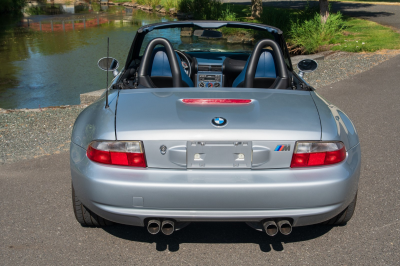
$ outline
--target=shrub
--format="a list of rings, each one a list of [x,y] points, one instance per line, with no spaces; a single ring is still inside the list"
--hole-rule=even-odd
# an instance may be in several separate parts
[[[331,14],[325,24],[321,23],[321,17],[317,12],[312,19],[303,21],[297,19],[297,21],[291,23],[291,27],[289,31],[290,43],[298,47],[302,47],[302,53],[311,53],[316,52],[319,47],[334,37],[338,33],[343,29],[344,22],[341,13]]]
[[[167,12],[168,10],[169,12],[169,9],[173,8],[177,8],[178,6],[178,1],[180,0],[164,0],[163,5]]]
[[[26,6],[26,1],[24,0],[1,0],[0,3],[0,13],[8,13],[10,12],[17,13],[21,12],[21,9]]]
[[[193,15],[195,19],[216,20],[220,18],[222,11],[222,3],[218,0],[181,0],[178,6],[179,6],[179,10],[180,10],[186,13],[189,13]]]
[[[147,5],[147,2],[149,1],[145,0],[137,0],[136,3],[140,5]]]
[[[227,5],[226,8],[226,10],[222,10],[221,17],[220,16],[219,20],[226,21],[238,21],[237,14],[232,10],[230,5]]]
[[[155,7],[161,4],[161,0],[151,0],[152,2],[151,1],[151,6],[154,10],[155,8]]]

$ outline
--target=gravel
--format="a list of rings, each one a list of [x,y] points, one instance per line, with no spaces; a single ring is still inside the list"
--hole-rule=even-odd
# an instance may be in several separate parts
[[[305,74],[303,78],[312,86],[317,89],[338,81],[343,80],[352,76],[370,69],[375,66],[399,54],[400,54],[400,50],[383,50],[373,53],[358,53],[338,52],[326,55],[324,60],[318,60],[318,69],[314,72]],[[298,73],[297,65],[295,69]]]
[[[41,156],[61,153],[69,150],[70,137],[75,119],[85,106],[72,106],[74,107],[56,108],[51,108],[28,110],[3,111],[0,114],[0,163],[8,163]]]
[[[9,163],[42,156],[56,154],[69,150],[70,137],[75,119],[78,115],[87,105],[82,105],[78,106],[73,106],[27,110],[4,110],[0,109],[0,164]],[[381,63],[400,53],[400,50],[385,50],[374,53],[360,53],[356,54],[341,52],[325,55],[325,60],[318,61],[319,65],[318,69],[314,73],[305,74],[304,79],[315,88],[319,88],[341,80],[345,79],[369,69],[376,65]]]

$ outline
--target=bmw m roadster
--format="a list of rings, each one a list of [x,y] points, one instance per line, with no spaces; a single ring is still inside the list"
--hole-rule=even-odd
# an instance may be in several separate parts
[[[97,63],[105,71],[113,71],[115,77],[104,96],[86,108],[78,117],[73,128],[70,157],[73,208],[77,221],[85,226],[105,226],[114,223],[145,227],[152,234],[162,233],[168,235],[192,222],[212,221],[219,222],[241,221],[271,236],[281,233],[288,236],[294,227],[323,223],[334,225],[345,224],[352,217],[356,204],[361,157],[360,144],[354,125],[344,112],[326,101],[302,78],[303,74],[314,70],[318,66],[314,60],[304,60],[299,63],[300,74],[294,72],[282,31],[274,27],[252,23],[217,21],[174,21],[143,26],[137,32],[122,70],[118,72],[118,61],[107,56]],[[236,35],[237,44],[230,41],[229,35]]]

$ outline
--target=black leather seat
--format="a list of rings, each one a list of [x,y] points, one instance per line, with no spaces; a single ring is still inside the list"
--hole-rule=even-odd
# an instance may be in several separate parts
[[[160,88],[165,87],[173,87],[172,74],[169,60],[164,47],[158,47],[154,49],[150,58],[151,62],[149,68],[150,77],[155,86]],[[181,60],[176,52],[177,57],[179,64],[183,82],[186,87],[194,87],[193,83],[189,76],[185,72],[181,64]]]
[[[258,62],[254,79],[253,88],[270,88],[276,80],[277,74],[273,52],[270,50],[264,49],[261,54]],[[243,87],[246,72],[250,58],[250,56],[244,68],[237,78],[233,81],[232,87]]]

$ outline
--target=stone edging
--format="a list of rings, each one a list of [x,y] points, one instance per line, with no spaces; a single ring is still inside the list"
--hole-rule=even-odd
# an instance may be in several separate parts
[[[91,104],[89,103],[84,103],[86,104],[75,105],[71,105],[53,106],[40,108],[30,109],[26,108],[18,109],[4,109],[0,108],[0,114],[10,113],[19,112],[40,112],[48,110],[62,109],[75,108],[73,107],[85,108]],[[94,101],[97,100],[96,98]]]

